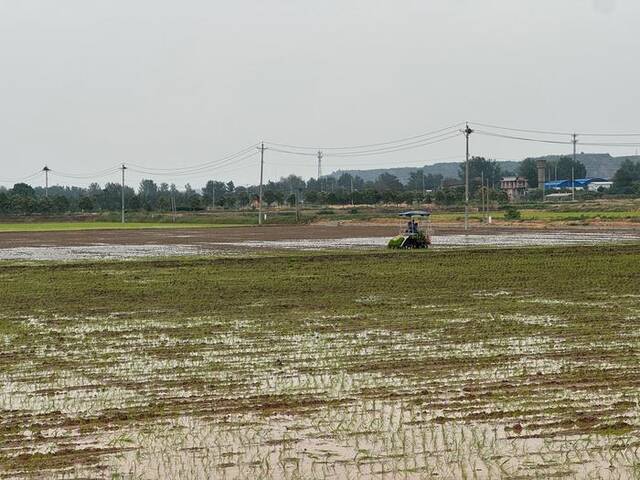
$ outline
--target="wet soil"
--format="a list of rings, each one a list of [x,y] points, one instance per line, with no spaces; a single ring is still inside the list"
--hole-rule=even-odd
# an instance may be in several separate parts
[[[102,230],[57,232],[0,232],[0,249],[23,247],[38,247],[61,246],[66,247],[100,245],[186,245],[205,248],[211,245],[216,245],[216,250],[228,243],[298,240],[389,237],[396,235],[400,229],[400,225],[350,224],[345,225],[336,224],[330,225],[242,227],[215,228],[153,229],[131,230]],[[640,234],[640,228],[606,228],[587,226],[565,226],[547,229],[542,229],[537,226],[504,226],[472,225],[469,233],[479,235],[505,234],[509,233],[578,232]],[[465,233],[461,224],[439,224],[434,226],[434,235],[452,235]]]

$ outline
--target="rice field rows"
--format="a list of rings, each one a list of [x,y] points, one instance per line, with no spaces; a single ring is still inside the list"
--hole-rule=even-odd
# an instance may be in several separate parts
[[[639,246],[510,250],[323,254],[279,254],[271,257],[48,264],[0,264],[0,344],[0,476],[7,478],[506,478],[627,478],[640,475],[640,349]]]

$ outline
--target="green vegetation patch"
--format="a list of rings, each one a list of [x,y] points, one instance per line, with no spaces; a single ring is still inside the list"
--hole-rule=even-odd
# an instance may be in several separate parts
[[[57,231],[107,230],[120,230],[124,229],[128,230],[158,228],[168,229],[175,228],[185,228],[186,225],[190,228],[217,228],[237,226],[242,225],[226,224],[196,223],[166,223],[138,222],[126,223],[94,221],[96,222],[70,222],[16,223],[0,223],[0,232],[34,232]]]

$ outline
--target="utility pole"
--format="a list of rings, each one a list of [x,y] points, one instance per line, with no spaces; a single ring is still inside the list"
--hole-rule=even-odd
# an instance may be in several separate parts
[[[466,140],[466,150],[465,173],[465,201],[464,224],[464,228],[466,232],[469,227],[469,221],[468,217],[469,213],[469,138],[473,131],[467,123],[465,130],[463,132],[465,136]]]
[[[171,202],[172,220],[174,224],[176,221],[176,207],[175,194],[175,190],[172,185],[171,192]]]
[[[354,206],[354,198],[353,193],[354,195],[354,188],[353,177],[352,175],[350,179],[351,189],[351,205]]]
[[[484,223],[485,211],[485,192],[484,175],[484,171],[482,171],[481,174],[481,191],[482,213],[483,221]]]
[[[123,163],[121,167],[122,173],[121,198],[121,223],[125,224],[125,171],[127,167],[126,167]]]
[[[576,164],[577,160],[576,159],[577,141],[578,142],[576,133],[573,133],[572,137],[573,149],[573,154],[572,175],[572,200],[575,201],[575,180],[574,175],[575,177],[574,171]]]
[[[45,171],[45,197],[48,198],[48,185],[49,187],[48,175],[50,170],[46,164],[42,170],[44,173]]]
[[[261,158],[260,165],[260,175],[259,198],[259,225],[262,225],[262,213],[263,191],[263,181],[264,159],[264,155],[265,147],[263,142],[260,147]]]
[[[322,174],[322,162],[323,154],[322,150],[317,152],[318,166],[317,177],[318,181],[320,184],[320,191],[323,192],[324,190],[322,186],[321,178]]]
[[[488,221],[489,213],[490,192],[490,186],[489,179],[487,179],[487,181],[485,193],[486,197],[485,202],[485,206],[486,210],[485,215],[485,221]]]
[[[211,189],[212,197],[212,210],[215,210],[215,182],[216,181],[212,180],[212,185]]]

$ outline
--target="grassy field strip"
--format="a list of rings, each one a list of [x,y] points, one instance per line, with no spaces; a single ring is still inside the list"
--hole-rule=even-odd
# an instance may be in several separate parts
[[[116,221],[94,221],[88,222],[75,221],[64,222],[0,223],[0,232],[23,232],[72,231],[102,229],[184,228],[207,228],[249,225],[255,224],[255,218],[246,214],[242,214],[235,212],[229,212],[223,215],[213,217],[197,216],[189,218],[179,218],[178,223],[172,223],[166,218],[163,222],[145,221],[133,221],[123,224]],[[524,208],[520,210],[522,221],[553,222],[591,221],[595,220],[606,221],[640,221],[640,209],[631,207],[623,210],[593,210],[577,208],[573,210],[564,211],[552,210],[538,210]],[[307,221],[320,220],[346,221],[351,220],[359,220],[364,221],[385,218],[397,218],[396,214],[387,213],[379,214],[366,212],[351,214],[336,210],[334,214],[313,217],[312,213],[304,211],[303,216]],[[441,212],[435,211],[431,218],[434,223],[453,222],[459,222],[463,220],[463,212]],[[295,224],[295,218],[274,211],[270,222],[286,224]],[[495,210],[488,213],[495,221],[504,221],[504,211]],[[479,213],[474,212],[470,214],[471,221],[481,221],[483,216]],[[399,212],[403,207],[398,207]],[[208,223],[214,221],[220,223]]]
[[[23,476],[135,478],[430,478],[585,478],[632,478],[640,474],[640,333],[640,245],[507,250],[289,254],[239,258],[209,258],[0,265],[0,384],[0,476]]]
[[[587,210],[565,211],[535,210],[523,209],[520,212],[522,221],[572,221],[593,220],[597,219],[605,221],[640,220],[640,210],[612,211],[591,211]],[[431,218],[433,222],[447,222],[460,221],[464,218],[462,212],[434,212]],[[504,212],[496,210],[488,213],[495,220],[504,220]],[[483,218],[481,214],[475,212],[470,214],[469,219],[479,221]]]
[[[65,231],[100,230],[119,230],[152,229],[195,228],[217,228],[247,226],[240,224],[227,224],[195,223],[161,223],[143,222],[127,223],[123,224],[118,222],[52,222],[50,223],[0,223],[0,232],[32,232]]]

